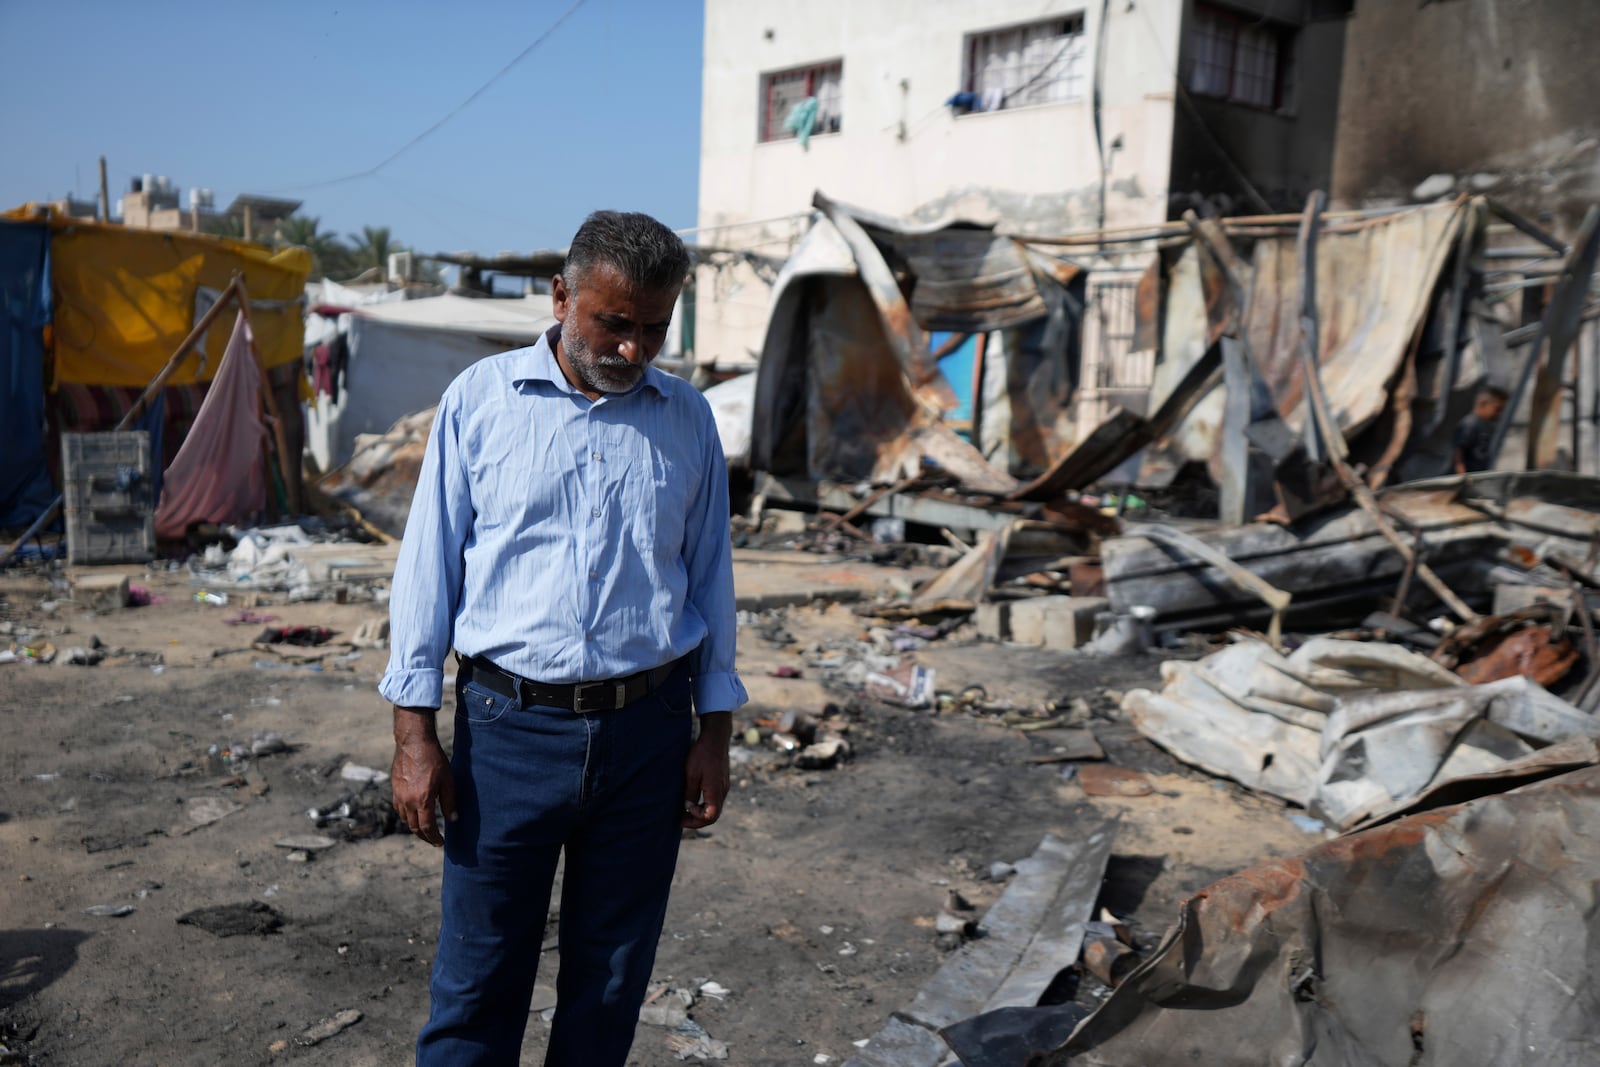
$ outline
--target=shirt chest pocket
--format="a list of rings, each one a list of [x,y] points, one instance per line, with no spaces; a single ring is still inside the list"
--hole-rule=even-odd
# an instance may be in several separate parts
[[[683,552],[688,508],[697,488],[693,481],[694,473],[670,446],[662,447],[641,437],[630,443],[626,451],[629,459],[622,496],[637,552],[665,560],[678,558]]]

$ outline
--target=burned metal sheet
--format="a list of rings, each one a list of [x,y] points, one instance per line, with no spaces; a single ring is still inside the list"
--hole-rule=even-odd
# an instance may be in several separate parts
[[[1431,659],[1390,644],[1315,638],[1285,657],[1259,640],[1244,640],[1199,661],[1164,663],[1161,691],[1132,690],[1123,704],[1137,730],[1181,760],[1308,808],[1331,825],[1346,828],[1456,777],[1485,773],[1543,747],[1578,737],[1600,737],[1600,723],[1523,677],[1473,687]]]
[[[1048,834],[1033,855],[1019,862],[1011,883],[981,919],[985,935],[964,945],[934,975],[905,1010],[897,1012],[843,1067],[937,1067],[948,1061],[948,1051],[936,1032],[979,1014],[1004,1008],[1035,1006],[1056,974],[1076,961],[1109,859],[1117,823],[1108,819],[1065,841]]]
[[[929,331],[985,332],[1017,325],[1043,316],[1047,311],[1025,250],[1013,239],[982,229],[947,229],[925,234],[907,234],[869,227],[865,230],[882,251],[890,264],[903,263],[914,279],[909,302],[914,319]]]
[[[1600,815],[1600,768],[1585,768],[1509,792],[1411,817],[1332,841],[1293,859],[1273,860],[1221,881],[1188,900],[1163,943],[1063,1045],[1029,1062],[1077,1067],[1256,1067],[1265,1063],[1328,1067],[1494,1064],[1498,1067],[1593,1064],[1600,1043],[1600,845],[1591,829]]]
[[[1357,225],[1331,229],[1318,235],[1315,276],[1318,331],[1318,370],[1335,421],[1347,440],[1355,438],[1389,407],[1390,391],[1425,315],[1447,256],[1468,213],[1465,204],[1442,204],[1374,218]],[[1250,300],[1242,323],[1259,371],[1275,397],[1280,415],[1296,432],[1304,432],[1306,382],[1298,350],[1300,283],[1295,243],[1285,240],[1259,240],[1255,246]]]
[[[1494,559],[1506,545],[1524,546],[1537,556],[1554,550],[1583,561],[1600,533],[1600,478],[1557,472],[1490,472],[1411,483],[1384,491],[1377,499],[1421,542],[1428,561],[1441,578],[1473,602],[1488,606],[1490,589],[1485,580]],[[1226,528],[1198,528],[1194,531],[1228,557],[1295,598],[1286,619],[1325,628],[1365,617],[1379,597],[1395,595],[1406,566],[1367,513],[1355,507],[1313,515],[1291,525],[1261,522]],[[1112,608],[1124,613],[1139,605],[1155,608],[1157,629],[1222,629],[1239,625],[1265,626],[1271,613],[1209,565],[1169,545],[1131,536],[1106,540],[1101,549]],[[1428,608],[1431,595],[1414,584],[1415,607]]]

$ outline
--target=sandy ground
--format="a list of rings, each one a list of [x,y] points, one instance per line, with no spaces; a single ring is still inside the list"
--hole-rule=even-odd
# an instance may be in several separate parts
[[[0,626],[41,631],[59,649],[92,642],[123,650],[96,667],[0,664],[0,1040],[13,1062],[47,1064],[390,1064],[405,1062],[426,1009],[441,854],[403,834],[341,843],[300,863],[275,841],[316,830],[306,811],[340,799],[345,761],[386,768],[391,754],[388,711],[374,691],[387,653],[331,651],[317,672],[248,647],[261,626],[225,626],[221,620],[252,604],[237,594],[225,608],[197,604],[180,574],[148,578],[130,569],[164,604],[91,615],[38,574],[0,578]],[[1156,793],[1117,801],[1090,797],[1056,765],[1027,762],[1052,750],[1051,731],[1019,732],[957,712],[912,711],[858,699],[845,711],[854,758],[830,770],[799,771],[765,745],[742,753],[727,816],[685,842],[656,969],[658,981],[694,990],[712,980],[730,992],[724,999],[700,995],[688,1013],[741,1064],[839,1063],[910,999],[946,958],[931,924],[950,887],[984,908],[1004,887],[987,880],[989,864],[1028,856],[1047,832],[1069,837],[1113,815],[1121,819],[1102,901],[1154,940],[1186,894],[1261,857],[1298,852],[1314,842],[1278,808],[1177,765],[1116,720],[1106,692],[1154,682],[1158,663],[1149,657],[1115,660],[978,643],[960,630],[916,653],[948,690],[981,683],[992,697],[1031,707],[1083,695],[1098,709],[1092,724],[1112,761],[1148,772]],[[862,620],[839,607],[789,609],[780,621],[796,643],[779,647],[748,626],[741,633],[741,667],[755,699],[739,722],[845,702],[804,665],[806,650],[862,634]],[[197,907],[268,904],[283,921],[277,932],[223,937],[175,920]],[[384,613],[379,604],[254,604],[284,624],[326,625],[345,636]],[[291,749],[255,759],[240,776],[206,773],[207,746],[276,731]],[[522,1062],[540,1063],[556,958],[546,951]],[[640,1025],[632,1063],[678,1063],[662,1028]],[[361,1012],[361,1021],[314,1046],[298,1043],[308,1029],[346,1008]],[[221,799],[226,816],[204,826],[190,816]],[[94,905],[132,906],[123,918],[85,914]],[[769,676],[783,665],[802,667],[800,680]]]

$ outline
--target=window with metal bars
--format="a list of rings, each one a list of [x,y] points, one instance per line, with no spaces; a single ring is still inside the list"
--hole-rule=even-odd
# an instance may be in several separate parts
[[[1204,4],[1196,4],[1190,36],[1188,69],[1184,83],[1190,92],[1268,110],[1279,110],[1288,105],[1294,29],[1283,25]]]
[[[817,103],[816,116],[812,126],[811,134],[836,133],[841,130],[842,78],[842,60],[823,63],[761,75],[761,111],[759,116],[758,139],[763,143],[795,138],[797,134],[788,124],[789,117],[806,99],[815,97]]]
[[[975,98],[973,111],[989,111],[1084,98],[1087,86],[1088,54],[1082,13],[966,36],[965,89]]]

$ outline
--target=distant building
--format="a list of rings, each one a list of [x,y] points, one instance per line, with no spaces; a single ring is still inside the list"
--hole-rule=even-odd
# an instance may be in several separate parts
[[[215,211],[212,190],[197,188],[188,189],[187,207],[182,204],[180,192],[166,176],[148,174],[131,178],[130,188],[119,203],[122,224],[135,228],[173,231],[212,232],[226,219],[233,218],[240,221],[240,233],[248,240],[269,241],[277,225],[299,210],[302,202],[242,193],[222,212]]]
[[[1329,186],[1343,57],[1344,21],[1352,0],[1052,0],[992,0],[984,5],[944,0],[706,0],[698,245],[730,250],[697,269],[694,357],[701,365],[750,365],[765,330],[772,269],[743,252],[783,259],[802,231],[814,190],[873,212],[929,220],[954,217],[1034,234],[1161,223],[1192,207],[1228,214],[1300,209],[1310,189]]]
[[[69,195],[45,204],[54,214],[68,218],[97,219],[99,212],[98,199],[83,199]]]

